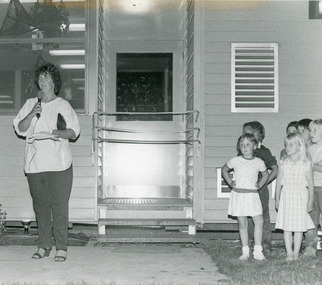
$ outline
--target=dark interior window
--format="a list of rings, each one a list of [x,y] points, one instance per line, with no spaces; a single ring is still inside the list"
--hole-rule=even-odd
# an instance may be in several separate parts
[[[322,19],[322,1],[320,0],[316,0],[312,1],[310,0],[309,3],[309,19]]]
[[[172,112],[173,108],[173,96],[172,91],[173,79],[173,72],[172,65],[173,57],[171,53],[119,53],[117,56],[117,87],[116,112],[123,112]],[[146,121],[173,120],[171,115],[149,115],[118,115],[117,120],[135,121],[139,120]]]

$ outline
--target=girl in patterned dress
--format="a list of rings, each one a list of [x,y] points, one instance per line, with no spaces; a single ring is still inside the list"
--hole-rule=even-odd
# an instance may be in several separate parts
[[[242,245],[242,256],[238,259],[243,260],[248,259],[250,255],[248,241],[248,224],[247,217],[251,216],[255,224],[254,231],[254,237],[255,243],[253,257],[258,260],[264,260],[265,258],[262,251],[263,222],[262,207],[258,192],[265,184],[268,178],[268,172],[263,160],[255,156],[255,152],[258,144],[254,135],[247,133],[238,138],[237,149],[241,155],[232,158],[228,163],[223,166],[222,171],[223,177],[232,189],[228,211],[228,215],[237,217],[239,227],[239,231]],[[234,171],[235,181],[232,180],[229,173],[232,169]],[[258,175],[260,171],[262,173],[262,177],[258,182]]]
[[[290,133],[285,139],[285,147],[287,155],[280,161],[280,165],[276,182],[276,206],[277,212],[276,228],[284,230],[284,239],[287,255],[286,260],[290,261],[298,259],[304,232],[315,227],[313,222],[308,213],[313,210],[313,201],[314,193],[312,164],[310,160],[307,156],[305,142],[301,134],[297,133]],[[294,249],[292,249],[293,240],[292,236],[294,232]]]

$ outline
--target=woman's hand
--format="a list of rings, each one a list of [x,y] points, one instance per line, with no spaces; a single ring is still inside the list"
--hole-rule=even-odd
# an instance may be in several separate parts
[[[56,138],[70,139],[75,139],[76,137],[75,133],[72,129],[60,130],[55,129],[55,130],[52,131],[52,134],[56,136],[58,137]]]
[[[55,130],[52,131],[52,135],[56,136],[54,137],[58,139],[60,136],[60,130],[55,129]]]
[[[32,117],[36,116],[36,115],[41,113],[42,111],[41,102],[36,102],[32,110],[31,111]]]

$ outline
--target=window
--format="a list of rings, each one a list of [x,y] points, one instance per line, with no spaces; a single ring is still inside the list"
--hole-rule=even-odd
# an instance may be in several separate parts
[[[86,0],[76,0],[72,2],[68,0],[54,0],[42,1],[32,0],[24,1],[14,0],[8,1],[0,0],[0,83],[0,114],[16,113],[28,98],[37,96],[37,90],[34,83],[34,70],[44,62],[51,62],[60,68],[63,84],[59,95],[69,101],[78,112],[83,112],[85,108],[85,103],[86,45]]]
[[[309,3],[309,19],[322,19],[322,1],[320,0],[316,0],[312,1],[310,0]]]
[[[230,198],[231,188],[229,188],[229,187],[225,181],[222,176],[222,168],[220,167],[218,168],[217,169],[217,198]],[[233,171],[230,171],[229,174],[233,181],[234,180],[235,180]]]
[[[260,43],[256,44],[252,43],[233,43],[231,47],[231,112],[278,112],[278,45],[274,44]]]
[[[173,75],[172,64],[173,58],[172,53],[117,53],[117,85],[116,112],[172,112],[173,108],[172,99],[173,81],[172,79]],[[133,115],[129,116],[125,115],[118,115],[117,120],[143,120],[147,121],[172,120],[172,115]]]

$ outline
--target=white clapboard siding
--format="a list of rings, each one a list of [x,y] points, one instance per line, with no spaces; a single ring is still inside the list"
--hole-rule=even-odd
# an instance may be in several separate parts
[[[2,145],[0,149],[0,203],[3,209],[8,213],[7,220],[20,220],[26,218],[35,219],[27,180],[23,171],[25,141],[16,136],[12,127],[13,116],[2,116],[0,119],[0,137]],[[95,168],[92,163],[91,143],[92,121],[90,116],[79,116],[81,128],[81,134],[79,138],[75,143],[71,143],[71,147],[73,158],[73,164],[74,178],[70,201],[70,222],[87,222],[91,223],[95,222],[96,210]]]
[[[220,198],[217,194],[217,168],[222,166],[232,157],[236,155],[236,146],[237,140],[241,133],[243,123],[255,120],[259,121],[265,126],[266,134],[263,144],[270,149],[277,159],[283,146],[286,125],[291,121],[307,118],[315,119],[322,116],[322,98],[321,94],[322,86],[321,76],[322,72],[322,20],[308,20],[308,1],[204,1],[204,22],[194,24],[201,28],[205,28],[202,57],[204,66],[204,123],[204,195],[205,203],[204,218],[205,222],[236,222],[227,216],[228,198]],[[245,113],[231,113],[231,43],[278,43],[279,95],[279,109],[277,113]],[[271,220],[275,222],[276,214],[270,185],[270,208]]]

